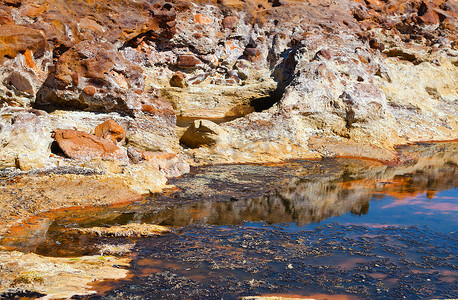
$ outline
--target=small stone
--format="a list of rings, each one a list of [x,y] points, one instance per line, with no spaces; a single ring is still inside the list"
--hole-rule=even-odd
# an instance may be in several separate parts
[[[261,50],[257,48],[248,47],[244,50],[243,54],[247,57],[249,61],[253,62],[258,61],[261,57]]]
[[[116,144],[124,141],[126,137],[126,132],[124,128],[113,120],[111,119],[110,119],[98,125],[95,129],[95,136],[103,138],[108,139],[112,141]]]
[[[193,55],[179,55],[178,60],[178,64],[177,62],[178,67],[185,68],[193,68],[202,63],[198,58]]]
[[[141,151],[139,151],[133,147],[128,147],[127,150],[127,154],[132,163],[137,164],[144,160],[143,155]]]
[[[378,47],[379,45],[377,40],[373,38],[369,40],[369,46],[373,49],[378,49]]]
[[[244,50],[244,55],[249,56],[249,57],[256,56],[260,54],[260,50],[256,48],[248,47]]]
[[[251,66],[249,62],[245,60],[239,60],[235,63],[234,67],[238,72],[238,74],[237,74],[240,79],[245,80],[250,76]]]
[[[75,73],[72,74],[72,81],[73,85],[78,86],[79,82],[79,74],[75,72]]]
[[[238,21],[238,17],[234,16],[227,16],[222,20],[222,24],[223,28],[230,29],[234,29],[236,26]]]
[[[179,71],[178,71],[173,74],[171,79],[170,80],[170,85],[173,87],[177,87],[182,88],[186,87],[186,83],[185,78],[186,80],[186,75],[183,73]]]
[[[87,86],[83,88],[83,93],[90,97],[93,97],[95,95],[96,91],[95,87],[93,86]]]
[[[318,59],[318,57],[322,57],[326,59],[326,60],[330,60],[332,56],[331,57],[331,53],[330,51],[325,49],[322,49],[320,50],[315,54],[314,59]]]

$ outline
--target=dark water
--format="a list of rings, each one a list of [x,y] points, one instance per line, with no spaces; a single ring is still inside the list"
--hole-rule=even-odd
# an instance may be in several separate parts
[[[124,299],[182,299],[235,299],[243,296],[266,295],[312,295],[317,299],[329,298],[331,294],[342,299],[411,299],[458,298],[458,258],[458,143],[422,144],[399,149],[401,164],[389,166],[367,161],[346,159],[330,159],[318,161],[297,161],[273,165],[225,165],[196,168],[190,174],[170,182],[177,187],[160,195],[150,196],[144,201],[122,206],[76,210],[65,210],[39,216],[1,241],[4,246],[51,256],[68,256],[96,254],[104,244],[133,244],[130,280],[96,283],[94,287],[103,293],[89,298]],[[71,233],[68,229],[82,227],[123,225],[130,223],[146,223],[172,226],[176,230],[168,235],[152,238],[104,238]]]

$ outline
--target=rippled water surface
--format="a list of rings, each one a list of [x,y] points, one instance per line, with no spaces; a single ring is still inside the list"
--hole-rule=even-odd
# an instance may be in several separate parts
[[[36,217],[1,241],[4,246],[51,256],[72,256],[98,253],[104,244],[134,244],[129,280],[95,283],[100,293],[90,298],[160,298],[231,299],[244,296],[265,295],[313,296],[317,299],[336,297],[343,299],[458,298],[457,278],[458,180],[458,143],[442,144],[422,144],[399,149],[401,164],[389,166],[374,162],[351,159],[329,159],[318,161],[299,161],[270,165],[226,165],[199,167],[184,177],[171,182],[176,187],[160,195],[153,195],[140,202],[119,206],[56,211]],[[176,229],[169,235],[150,238],[106,238],[70,233],[69,228],[122,225],[129,223],[145,223],[165,225]]]

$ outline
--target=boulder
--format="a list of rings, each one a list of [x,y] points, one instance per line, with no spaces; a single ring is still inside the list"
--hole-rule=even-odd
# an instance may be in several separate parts
[[[52,140],[50,134],[47,134],[44,128],[43,123],[38,116],[30,112],[24,110],[20,110],[16,112],[12,111],[8,112],[4,111],[1,114],[2,118],[0,121],[0,168],[16,167],[22,170],[28,170],[36,168],[42,168],[49,164],[50,147]]]
[[[224,143],[225,138],[226,134],[225,130],[221,128],[218,124],[208,120],[195,120],[191,125],[186,131],[180,139],[180,143],[181,143],[191,148],[197,148],[203,146],[213,146],[220,143]]]
[[[141,68],[123,58],[121,54],[110,44],[98,42],[83,41],[65,52],[57,61],[55,71],[51,73],[37,95],[37,103],[41,105],[51,105],[59,107],[83,109],[93,111],[113,111],[124,112],[132,115],[136,111],[141,110],[142,101],[147,103],[150,99],[148,95],[143,93],[144,84]]]
[[[178,177],[190,171],[190,167],[188,163],[184,159],[178,155],[174,153],[160,152],[142,152],[142,158],[150,164],[158,168],[159,171],[164,174],[167,178]]]
[[[163,174],[168,178],[178,177],[190,171],[190,167],[188,163],[180,156],[174,153],[164,152],[140,151],[132,147],[128,147],[127,154],[132,163],[137,164],[141,163],[146,162],[155,167]]]
[[[127,154],[110,140],[105,139],[82,131],[67,129],[55,130],[53,137],[68,158],[81,160],[84,159],[100,158],[105,159],[118,159],[127,160]]]

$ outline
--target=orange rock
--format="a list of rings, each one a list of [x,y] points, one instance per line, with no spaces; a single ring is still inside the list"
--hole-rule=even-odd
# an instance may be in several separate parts
[[[31,18],[36,18],[40,15],[45,11],[47,10],[47,2],[46,4],[38,5],[32,5],[28,4],[24,6],[26,7],[21,7],[21,16],[25,16]]]
[[[106,139],[110,139],[114,143],[122,142],[125,140],[126,136],[126,132],[124,128],[113,120],[111,119],[110,119],[98,125],[95,129],[95,134],[97,137],[101,137]]]
[[[82,131],[67,129],[55,131],[53,136],[61,149],[69,158],[76,159],[89,159],[93,158],[112,159],[127,159],[127,154],[111,141]]]
[[[42,33],[38,30],[23,26],[17,25],[0,25],[0,58],[7,57],[14,58],[19,53],[24,52],[28,49],[32,51],[35,57],[39,57],[43,55],[44,51],[45,51],[46,41]]]
[[[201,25],[208,25],[212,23],[213,23],[213,18],[210,17],[204,14],[196,14],[193,19],[194,21],[194,23]]]
[[[87,96],[91,97],[95,95],[96,91],[95,87],[91,86],[86,86],[83,90],[83,94],[84,92]]]
[[[27,49],[24,54],[24,61],[26,66],[31,69],[35,71],[36,74],[43,73],[43,72],[36,64],[33,58],[32,53],[29,49]]]
[[[10,8],[6,6],[0,6],[0,25],[9,24],[14,24],[14,21],[11,14],[11,8]]]

